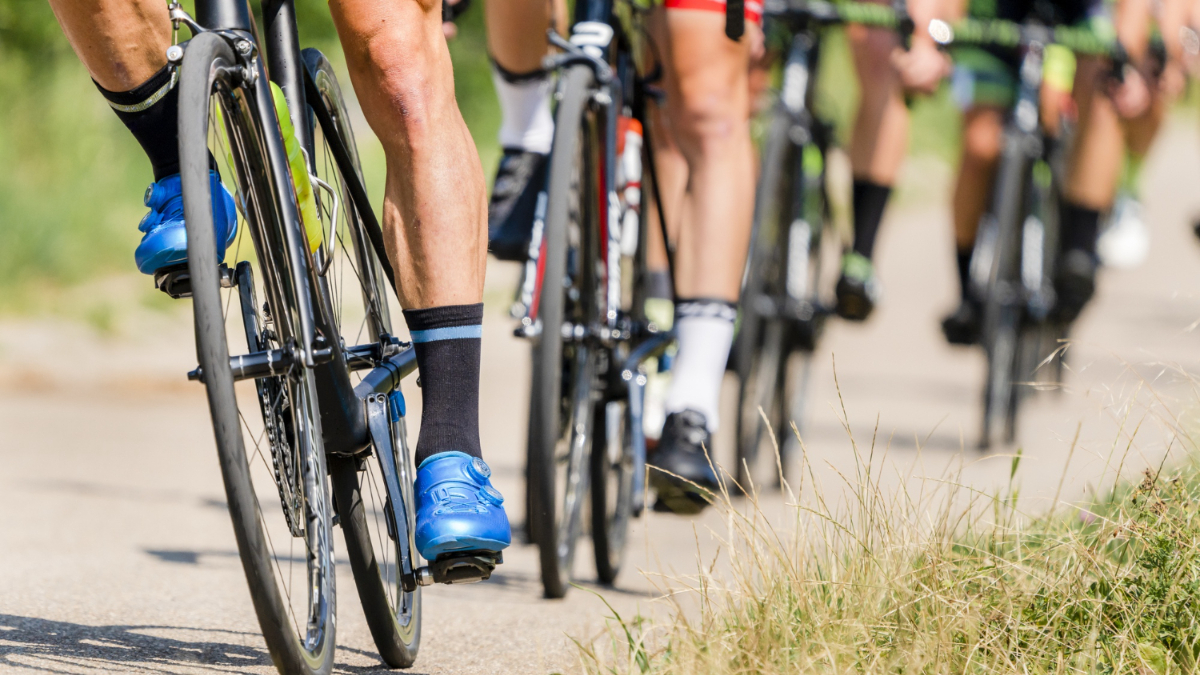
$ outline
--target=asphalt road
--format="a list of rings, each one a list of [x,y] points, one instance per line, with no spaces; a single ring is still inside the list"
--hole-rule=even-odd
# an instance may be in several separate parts
[[[114,331],[105,335],[77,321],[49,317],[0,319],[0,672],[105,673],[272,672],[249,600],[229,524],[202,390],[183,378],[195,361],[188,312],[123,309]],[[1200,367],[1195,326],[1200,317],[1200,247],[1187,225],[1200,208],[1200,143],[1192,122],[1177,122],[1157,148],[1145,171],[1147,213],[1154,234],[1150,258],[1138,270],[1106,272],[1098,300],[1079,323],[1069,354],[1070,371],[1064,390],[1032,398],[1020,436],[1024,459],[1015,477],[1026,509],[1044,508],[1062,483],[1062,501],[1078,501],[1109,483],[1119,466],[1127,476],[1193,446],[1178,435],[1191,429],[1198,406],[1191,380]],[[976,351],[951,349],[941,339],[936,321],[951,305],[954,289],[948,220],[944,204],[946,170],[915,161],[906,173],[911,196],[890,214],[879,248],[885,303],[867,325],[833,324],[815,356],[801,427],[813,474],[833,490],[855,471],[856,459],[843,420],[865,457],[874,443],[874,462],[895,485],[948,475],[975,489],[993,491],[1010,482],[1010,449],[983,455],[975,449],[983,358]],[[608,610],[594,594],[577,589],[564,601],[541,600],[535,549],[516,544],[492,581],[478,586],[430,588],[425,597],[424,637],[416,673],[546,673],[577,668],[577,652],[570,637],[589,639],[602,631]],[[485,451],[505,495],[521,495],[528,348],[512,338],[504,311],[513,269],[496,267],[490,277],[483,385]],[[686,575],[724,526],[712,512],[695,521],[652,513],[635,526],[627,567],[616,588],[588,586],[594,575],[586,545],[579,555],[579,580],[625,614],[665,611],[656,599],[665,576]],[[339,673],[374,673],[380,666],[353,593],[347,565],[339,573]],[[96,292],[118,297],[143,280],[100,283]],[[728,460],[728,439],[722,435],[714,452]],[[520,499],[510,499],[513,521],[522,520]],[[1079,442],[1065,473],[1070,443],[1079,428]]]

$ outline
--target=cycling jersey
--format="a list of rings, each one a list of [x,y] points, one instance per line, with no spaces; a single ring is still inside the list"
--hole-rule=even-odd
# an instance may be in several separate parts
[[[724,14],[726,10],[726,0],[665,0],[665,8],[670,9],[686,9],[719,12]],[[758,0],[745,0],[745,16],[748,21],[752,21],[761,25],[763,14],[763,3]]]
[[[954,49],[955,70],[952,81],[952,92],[959,105],[964,108],[980,106],[1007,108],[1013,105],[1016,93],[1020,55],[1014,51],[997,47],[963,47]],[[1035,0],[969,0],[967,16],[977,19],[994,19],[1023,22],[1034,16],[1051,25],[1072,25],[1090,28],[1100,34],[1113,34],[1110,3],[1105,0],[1056,0],[1052,2],[1039,2]],[[1058,48],[1047,51],[1044,67],[1045,82],[1054,88],[1069,91],[1074,70],[1073,56]]]

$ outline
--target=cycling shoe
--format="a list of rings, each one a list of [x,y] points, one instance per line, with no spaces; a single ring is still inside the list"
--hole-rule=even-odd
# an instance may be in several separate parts
[[[977,344],[980,338],[982,322],[982,309],[978,302],[964,298],[954,312],[944,318],[942,322],[942,329],[946,339],[950,344],[967,346]]]
[[[1056,304],[1053,313],[1058,320],[1069,323],[1076,319],[1095,292],[1095,284],[1098,262],[1095,256],[1084,250],[1072,249],[1063,254],[1055,280]]]
[[[706,426],[706,417],[693,409],[667,415],[659,443],[648,459],[650,483],[657,493],[658,501],[655,510],[664,510],[683,515],[699,514],[708,504],[712,494],[720,489],[719,480],[705,452],[705,448],[710,447],[711,436]]]
[[[872,261],[859,253],[851,251],[843,255],[841,275],[836,286],[836,312],[842,318],[853,321],[863,321],[868,318],[877,303],[880,293],[879,285]]]
[[[506,148],[499,164],[488,209],[489,250],[498,260],[523,261],[527,258],[532,232],[538,194],[545,185],[548,162],[547,155],[516,149]]]
[[[135,252],[135,259],[138,269],[144,274],[151,275],[162,268],[187,261],[187,246],[180,174],[172,174],[150,185],[144,196],[144,204],[151,209],[143,218],[138,227],[144,235]],[[236,236],[237,216],[233,197],[223,186],[218,172],[213,169],[210,173],[210,184],[213,195],[213,209],[215,238],[218,243],[217,262],[223,262],[225,252]]]
[[[457,451],[437,453],[423,461],[418,469],[415,483],[416,519],[415,542],[417,549],[426,560],[433,561],[443,556],[481,551],[499,552],[511,544],[510,524],[503,507],[503,497],[490,483],[491,470],[483,460]]]

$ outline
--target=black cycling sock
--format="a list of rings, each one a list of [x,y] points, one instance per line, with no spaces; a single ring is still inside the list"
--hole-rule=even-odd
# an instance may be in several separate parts
[[[459,451],[475,457],[482,457],[479,433],[479,389],[483,308],[481,304],[455,305],[403,311],[415,347],[423,402],[421,426],[414,459],[418,466],[426,459],[435,454],[448,451]]]
[[[973,251],[971,248],[964,250],[956,250],[956,258],[958,277],[960,284],[961,297],[964,299],[968,298],[970,278],[970,263]]]
[[[121,120],[132,133],[142,147],[151,163],[155,181],[179,172],[179,158],[177,128],[178,104],[178,91],[172,79],[172,72],[165,66],[148,80],[132,90],[125,92],[113,92],[105,89],[97,83],[97,87]]]
[[[1065,200],[1061,205],[1060,218],[1061,216],[1062,246],[1063,252],[1074,250],[1081,250],[1095,257],[1099,226],[1100,212]]]
[[[872,257],[875,241],[887,202],[893,188],[864,179],[853,180],[852,195],[853,219],[854,228],[853,250],[869,259]]]

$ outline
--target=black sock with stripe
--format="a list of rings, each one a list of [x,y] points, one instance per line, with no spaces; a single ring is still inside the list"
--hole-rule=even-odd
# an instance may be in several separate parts
[[[128,92],[112,92],[96,84],[101,93],[142,147],[150,161],[156,181],[180,171],[177,130],[178,126],[178,90],[171,70],[165,66],[146,81]]]
[[[474,457],[482,457],[479,430],[479,391],[483,308],[481,304],[455,305],[403,311],[415,348],[423,401],[421,425],[414,460],[418,466],[430,456],[447,451],[459,451]]]

